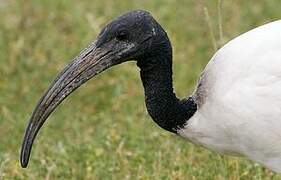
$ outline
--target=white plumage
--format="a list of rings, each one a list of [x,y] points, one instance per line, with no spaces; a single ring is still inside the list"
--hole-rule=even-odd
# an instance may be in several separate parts
[[[281,21],[277,21],[258,27],[234,39],[218,50],[206,67],[199,81],[198,86],[193,95],[198,102],[199,106],[198,110],[188,122],[184,129],[177,131],[180,135],[198,144],[200,144],[210,149],[226,154],[243,156],[260,163],[272,170],[281,173]]]

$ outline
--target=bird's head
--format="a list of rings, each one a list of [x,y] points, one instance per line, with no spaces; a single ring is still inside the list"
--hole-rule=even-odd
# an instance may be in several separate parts
[[[29,158],[33,142],[39,130],[47,118],[62,101],[70,94],[84,83],[96,75],[108,68],[126,61],[133,60],[137,60],[138,64],[142,64],[145,58],[148,54],[152,55],[157,51],[153,48],[158,44],[161,44],[166,35],[165,31],[161,27],[147,11],[133,11],[116,18],[105,27],[98,36],[96,40],[92,43],[76,57],[75,57],[73,61],[62,70],[54,81],[43,95],[35,108],[25,133],[21,151],[21,163],[22,167],[26,167],[28,163]]]
[[[108,53],[108,61],[114,64],[118,64],[130,60],[136,60],[140,59],[143,54],[149,53],[153,41],[156,41],[159,36],[162,29],[161,27],[153,18],[148,12],[144,11],[132,11],[121,16],[117,18],[104,27],[98,36],[95,42],[95,46],[104,53]]]

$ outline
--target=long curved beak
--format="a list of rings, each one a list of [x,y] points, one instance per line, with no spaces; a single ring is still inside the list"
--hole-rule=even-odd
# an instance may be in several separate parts
[[[76,89],[91,78],[108,68],[114,65],[112,58],[112,51],[108,50],[103,50],[97,46],[95,42],[83,51],[68,65],[64,69],[57,77],[40,99],[32,114],[31,118],[27,127],[25,133],[22,146],[21,151],[20,161],[23,168],[27,167],[33,142],[38,132],[48,117],[61,102],[70,94]]]

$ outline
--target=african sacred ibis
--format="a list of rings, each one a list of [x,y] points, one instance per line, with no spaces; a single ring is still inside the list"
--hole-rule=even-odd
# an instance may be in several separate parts
[[[32,116],[25,133],[21,153],[21,164],[23,168],[27,166],[33,142],[40,128],[51,113],[69,94],[91,78],[110,67],[128,61],[136,61],[139,68],[145,94],[145,100],[148,112],[154,121],[162,128],[185,138],[195,143],[224,154],[244,156],[265,166],[273,171],[281,173],[281,21],[276,21],[256,28],[232,40],[216,52],[202,73],[194,92],[191,96],[181,100],[177,98],[173,90],[172,75],[172,48],[168,37],[165,31],[149,13],[145,11],[138,10],[129,12],[117,18],[111,22],[101,31],[96,40],[78,55],[58,76],[41,98],[33,112]]]

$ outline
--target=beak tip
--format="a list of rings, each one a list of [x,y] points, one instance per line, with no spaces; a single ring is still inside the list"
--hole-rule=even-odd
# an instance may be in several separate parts
[[[22,168],[26,168],[28,164],[27,162],[21,162],[21,166]]]
[[[21,166],[22,168],[26,168],[28,164],[28,159],[26,159],[23,155],[20,160]]]
[[[26,168],[28,164],[29,160],[29,156],[30,152],[28,148],[27,150],[25,146],[23,146],[21,152],[20,159],[20,163],[22,168]]]

